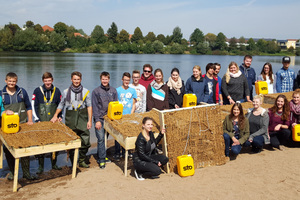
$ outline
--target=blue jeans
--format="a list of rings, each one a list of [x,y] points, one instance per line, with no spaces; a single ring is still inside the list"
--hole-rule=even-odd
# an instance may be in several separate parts
[[[101,162],[105,162],[106,155],[105,142],[105,132],[103,127],[103,123],[104,122],[100,121],[101,123],[101,129],[99,130],[95,128],[95,132],[97,139],[97,154],[98,158],[97,162],[99,163]]]
[[[233,154],[238,155],[240,152],[242,147],[243,146],[239,145],[232,146],[233,142],[229,135],[226,133],[223,134],[225,145],[225,156],[229,157],[229,149],[231,146],[231,150]]]
[[[247,140],[244,144],[245,147],[248,147],[252,145],[253,148],[256,148],[261,149],[263,147],[264,143],[264,137],[261,135],[254,137],[252,143]]]

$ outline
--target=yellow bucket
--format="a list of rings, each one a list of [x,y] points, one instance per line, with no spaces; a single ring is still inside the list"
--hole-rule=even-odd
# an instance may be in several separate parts
[[[194,169],[194,164],[193,159],[191,155],[182,155],[177,157],[177,167],[178,173],[181,177],[185,177],[194,175],[195,170]]]
[[[112,101],[114,102],[110,102],[108,106],[108,112],[107,114],[108,116],[111,120],[120,119],[122,118],[123,109],[123,105],[118,101]]]
[[[183,99],[183,107],[192,107],[197,105],[197,96],[194,94],[184,94]]]
[[[268,85],[266,81],[257,81],[255,84],[255,90],[257,95],[262,94],[268,94]]]
[[[294,141],[299,142],[300,142],[300,124],[298,124],[294,126],[292,132],[292,137]]]
[[[14,113],[13,115],[8,115],[5,113],[3,113],[2,116],[2,122],[1,120],[2,124],[1,129],[4,133],[17,133],[19,130],[19,117],[18,113]]]

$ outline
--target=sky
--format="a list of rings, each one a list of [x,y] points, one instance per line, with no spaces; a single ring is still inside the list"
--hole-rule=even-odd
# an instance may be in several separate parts
[[[52,27],[58,22],[63,22],[68,25],[72,25],[77,29],[82,29],[86,34],[90,35],[96,25],[100,25],[106,33],[113,21],[117,25],[119,33],[123,29],[132,34],[137,26],[140,28],[144,36],[151,31],[156,35],[161,34],[168,35],[172,35],[174,28],[178,26],[180,28],[184,38],[188,39],[194,30],[198,28],[205,34],[210,33],[217,34],[221,32],[228,38],[236,37],[255,38],[290,39],[300,39],[300,28],[299,24],[300,14],[300,0],[193,0],[126,0],[52,0],[48,1],[44,0],[0,0],[0,27],[11,22],[17,24],[21,27],[30,19],[35,24],[48,25]]]

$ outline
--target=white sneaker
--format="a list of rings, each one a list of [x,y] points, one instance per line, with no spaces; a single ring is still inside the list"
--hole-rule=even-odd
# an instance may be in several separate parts
[[[142,177],[142,174],[138,174],[136,170],[134,170],[135,175],[137,180],[140,180],[141,181],[146,179]]]

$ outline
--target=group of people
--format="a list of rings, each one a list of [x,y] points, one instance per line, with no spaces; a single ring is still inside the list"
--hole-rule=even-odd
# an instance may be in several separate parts
[[[300,89],[298,88],[293,92],[292,99],[289,103],[285,95],[279,94],[275,100],[274,105],[267,110],[261,106],[263,102],[263,95],[255,95],[253,101],[253,108],[249,109],[245,115],[241,103],[233,103],[230,114],[226,116],[223,122],[223,135],[225,143],[225,155],[229,160],[230,158],[235,159],[243,147],[252,147],[252,153],[259,153],[263,149],[264,145],[271,145],[272,148],[278,148],[279,150],[283,150],[285,146],[295,147],[296,146],[300,146],[300,144],[293,141],[292,136],[292,129],[298,124],[300,124]]]
[[[78,162],[79,167],[88,168],[89,164],[86,155],[90,146],[90,130],[92,126],[92,120],[94,120],[95,132],[97,139],[97,161],[101,169],[105,168],[107,163],[112,162],[106,157],[105,138],[103,125],[104,117],[107,113],[109,102],[118,101],[123,104],[123,115],[149,111],[154,108],[160,110],[182,108],[184,94],[189,93],[197,94],[197,103],[233,104],[231,114],[224,119],[224,136],[226,148],[225,155],[229,156],[229,146],[236,155],[241,149],[241,144],[252,145],[254,151],[260,151],[262,144],[270,141],[273,146],[279,148],[283,138],[280,132],[287,132],[285,138],[290,136],[288,129],[290,121],[289,117],[290,107],[294,114],[295,123],[299,123],[299,101],[296,97],[300,94],[295,93],[294,105],[287,104],[285,96],[277,99],[273,108],[268,112],[260,106],[262,102],[261,97],[252,98],[253,86],[257,80],[263,80],[268,83],[269,93],[292,91],[300,86],[300,69],[296,78],[295,72],[289,68],[290,57],[283,57],[283,66],[275,75],[272,70],[272,66],[269,62],[264,65],[260,75],[256,78],[255,70],[251,68],[252,56],[246,55],[242,65],[238,67],[234,61],[230,63],[226,73],[222,78],[218,75],[221,68],[220,63],[208,63],[206,67],[206,73],[202,74],[201,67],[197,65],[193,67],[193,75],[184,83],[177,68],[173,68],[169,78],[165,83],[162,69],[157,68],[153,71],[153,67],[149,64],[144,64],[142,73],[136,69],[132,73],[126,72],[122,74],[122,85],[116,89],[110,85],[110,73],[103,71],[100,75],[100,85],[91,92],[81,85],[82,74],[77,71],[71,73],[71,85],[61,93],[59,89],[53,85],[53,75],[49,72],[45,72],[42,76],[43,85],[38,87],[34,90],[31,102],[25,89],[17,86],[18,76],[11,72],[6,75],[6,85],[0,93],[1,113],[12,114],[17,111],[20,116],[20,123],[31,125],[35,122],[46,121],[56,122],[61,121],[64,115],[66,125],[74,131],[81,139],[81,145]],[[145,175],[153,178],[158,177],[161,172],[159,168],[168,162],[168,158],[156,153],[156,145],[164,135],[165,130],[162,129],[158,137],[154,138],[152,130],[153,122],[152,118],[144,118],[143,123],[143,129],[136,141],[136,151],[133,155],[136,177],[141,181]],[[29,156],[21,159],[23,177],[27,179],[35,179],[29,172]],[[5,153],[10,171],[8,179],[13,179],[14,169],[14,158],[4,146]],[[254,109],[244,117],[240,102],[253,100]],[[118,162],[124,155],[124,149],[122,149],[116,140],[114,158]],[[44,155],[38,155],[39,164],[38,173],[44,173]],[[56,156],[51,161],[54,171],[62,169],[56,165]],[[282,121],[281,126],[267,124],[272,117],[279,120],[270,120],[273,123]],[[268,136],[266,133],[267,127],[273,133]],[[70,151],[70,157],[73,161],[74,151]],[[65,109],[66,113],[62,114]]]

